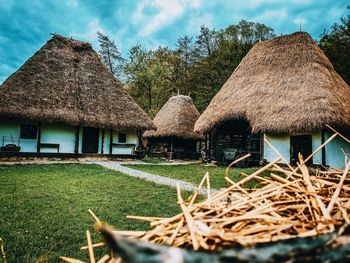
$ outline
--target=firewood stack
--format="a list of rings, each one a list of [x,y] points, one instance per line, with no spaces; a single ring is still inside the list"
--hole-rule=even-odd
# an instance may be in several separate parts
[[[278,164],[283,160],[282,156],[253,173],[249,175],[241,174],[241,178],[237,183],[231,180],[229,174],[229,166],[226,172],[225,179],[228,184],[227,188],[211,193],[208,186],[206,198],[198,194],[205,182],[209,187],[209,173],[204,176],[198,188],[189,200],[184,201],[179,187],[177,187],[177,200],[182,212],[170,218],[127,216],[133,219],[149,221],[152,228],[150,231],[114,231],[113,234],[134,238],[150,243],[162,244],[174,247],[192,248],[194,250],[223,251],[233,246],[253,247],[258,244],[271,244],[278,241],[319,236],[323,234],[332,233],[344,226],[350,224],[350,182],[349,173],[350,163],[345,156],[346,163],[345,170],[328,169],[329,170],[313,169],[306,166],[307,161],[331,140],[329,140],[304,160],[300,153],[297,167],[285,166]],[[254,188],[250,190],[246,185],[252,183],[256,184]],[[98,218],[94,216],[98,224],[103,228]],[[266,176],[266,170],[271,174]]]

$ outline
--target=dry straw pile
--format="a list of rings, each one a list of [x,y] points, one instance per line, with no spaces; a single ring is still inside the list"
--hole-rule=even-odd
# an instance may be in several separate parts
[[[258,244],[274,242],[289,239],[311,237],[332,232],[350,223],[349,215],[350,211],[350,182],[349,175],[350,161],[346,159],[346,170],[337,170],[333,169],[325,170],[307,168],[305,163],[334,138],[342,135],[335,133],[311,155],[304,159],[300,154],[298,167],[284,167],[278,164],[284,158],[281,156],[250,175],[242,174],[243,178],[237,182],[233,182],[229,177],[229,167],[227,168],[225,179],[228,184],[227,188],[211,193],[208,172],[203,178],[197,190],[187,202],[184,201],[179,186],[177,190],[178,203],[183,212],[169,218],[128,216],[128,218],[149,221],[152,228],[150,231],[115,231],[114,234],[136,238],[146,242],[164,244],[175,247],[191,247],[195,250],[202,250],[219,251],[237,245],[248,247]],[[208,191],[205,200],[197,192],[207,183]],[[252,189],[245,187],[252,180],[259,186]],[[111,262],[111,256],[106,256],[104,261],[98,262]],[[89,240],[87,248],[104,244],[93,245]],[[99,226],[101,221],[94,215]],[[262,175],[269,170],[269,176]],[[74,261],[64,258],[68,262],[79,262]],[[240,158],[244,159],[250,155]]]

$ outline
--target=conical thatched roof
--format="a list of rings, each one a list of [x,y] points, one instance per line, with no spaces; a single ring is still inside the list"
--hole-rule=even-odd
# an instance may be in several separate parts
[[[310,36],[304,32],[299,32],[259,43],[252,48],[214,98],[194,126],[196,131],[206,133],[222,121],[239,118],[245,118],[250,122],[253,132],[287,133],[320,130],[327,124],[334,126],[350,126],[350,88],[345,82],[335,71],[331,63]]]
[[[178,95],[170,98],[157,114],[153,121],[157,128],[157,131],[146,131],[143,136],[146,138],[155,137],[176,137],[184,139],[200,140],[204,138],[202,135],[194,132],[194,125],[200,115],[194,104],[189,96]]]
[[[68,124],[98,127],[131,128],[143,130],[153,128],[153,123],[146,114],[134,101],[102,63],[97,54],[92,48],[90,44],[56,35],[51,39],[0,86],[0,117],[12,117],[38,121],[59,122]]]

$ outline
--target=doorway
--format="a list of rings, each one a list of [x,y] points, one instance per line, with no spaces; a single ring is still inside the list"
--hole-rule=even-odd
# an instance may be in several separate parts
[[[82,152],[85,153],[98,153],[98,149],[99,133],[99,128],[85,127],[83,128],[82,147]]]
[[[262,150],[261,146],[262,136],[260,133],[252,133],[251,128],[249,122],[245,119],[238,119],[224,122],[213,131],[210,140],[209,146],[212,151],[212,155],[216,161],[223,164],[227,164],[240,157],[248,153],[252,154],[250,157],[239,163],[240,166],[246,167],[250,167],[259,166],[262,154],[261,150]]]
[[[305,159],[310,155],[312,154],[312,135],[299,135],[297,136],[291,136],[290,139],[290,158],[291,158],[290,162],[293,166],[294,165],[299,161],[298,157],[298,153],[301,153],[304,159]],[[313,163],[312,158],[305,164],[310,165]]]

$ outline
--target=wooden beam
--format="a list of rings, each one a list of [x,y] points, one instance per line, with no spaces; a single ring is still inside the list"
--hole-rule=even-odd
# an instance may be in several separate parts
[[[76,126],[75,139],[75,144],[74,153],[77,154],[79,153],[79,140],[80,130],[80,126],[78,126],[80,125]]]
[[[333,128],[331,126],[327,125],[326,124],[327,127],[338,135],[343,139],[350,144],[350,140],[341,134]]]
[[[170,160],[174,159],[173,158],[173,139],[171,139],[171,143],[170,141],[171,145],[171,147],[170,152],[171,152],[170,156]]]
[[[324,166],[328,165],[326,163],[326,147],[323,147],[322,150],[322,165]],[[321,144],[324,144],[325,142],[325,132],[323,129],[321,132]]]
[[[259,158],[261,162],[264,158],[264,140],[265,136],[264,133],[259,133],[260,135],[260,158]]]
[[[213,144],[214,131],[211,131],[209,134],[209,139],[208,137],[209,141],[208,139],[209,143],[209,157],[211,158],[215,157],[213,158],[216,159],[215,156],[216,152],[215,151],[214,142]]]
[[[137,130],[138,144],[138,148],[141,150],[143,150],[142,137],[142,131],[141,130]]]
[[[37,142],[37,153],[40,153],[41,135],[41,122],[38,123],[38,127]]]
[[[102,128],[102,137],[101,141],[102,139],[101,146],[101,154],[105,153],[104,152],[104,144],[105,132],[105,128]]]
[[[113,128],[111,128],[110,131],[110,141],[109,150],[109,154],[112,155],[112,151],[113,145],[112,146],[113,142]]]

